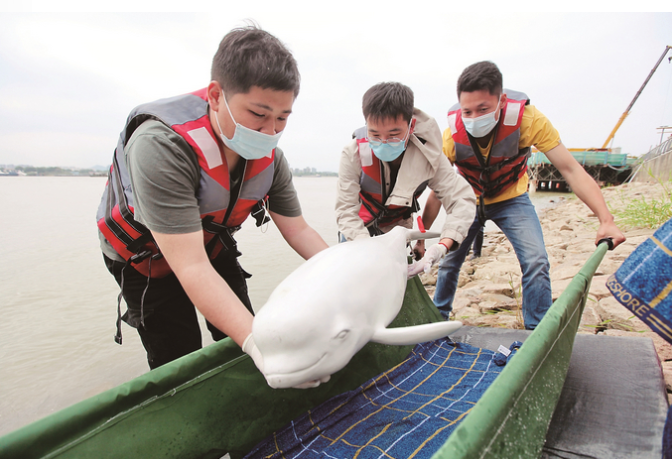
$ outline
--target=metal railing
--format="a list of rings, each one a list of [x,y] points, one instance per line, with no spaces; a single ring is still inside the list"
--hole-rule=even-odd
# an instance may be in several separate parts
[[[640,162],[643,164],[658,157],[672,152],[672,136],[664,142],[653,148],[647,153],[640,158]]]
[[[647,170],[644,166],[651,161],[655,160],[661,157],[672,153],[672,136],[664,142],[653,148],[647,153],[638,158],[636,165],[636,167],[627,182],[631,182],[636,179],[641,170]]]

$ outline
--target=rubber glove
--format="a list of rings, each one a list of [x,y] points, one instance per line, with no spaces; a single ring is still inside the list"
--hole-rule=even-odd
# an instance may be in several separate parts
[[[422,272],[428,273],[433,265],[437,263],[447,252],[447,248],[442,244],[437,243],[429,247],[425,252],[425,254],[421,260],[408,266],[408,277],[409,279]]]
[[[263,366],[263,358],[254,340],[252,333],[251,332],[243,342],[242,350],[251,357],[256,366],[263,375],[264,364]]]

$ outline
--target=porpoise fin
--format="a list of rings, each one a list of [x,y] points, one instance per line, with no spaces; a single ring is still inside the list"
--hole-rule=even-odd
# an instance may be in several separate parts
[[[432,239],[440,237],[441,233],[437,232],[423,232],[416,230],[408,230],[407,237],[407,241],[416,240]]]
[[[383,328],[375,332],[372,337],[371,341],[389,345],[410,345],[435,340],[446,336],[460,328],[463,324],[459,321],[443,321],[439,322],[419,325],[415,326],[395,328]]]

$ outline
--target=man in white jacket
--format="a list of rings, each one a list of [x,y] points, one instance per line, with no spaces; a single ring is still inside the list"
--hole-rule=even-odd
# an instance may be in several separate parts
[[[435,120],[414,106],[413,91],[402,83],[377,83],[364,94],[362,107],[366,125],[356,130],[351,141],[345,147],[341,156],[335,209],[341,242],[383,234],[398,225],[413,228],[413,213],[419,211],[418,198],[427,187],[436,193],[447,214],[439,242],[428,248],[423,259],[409,268],[409,276],[426,271],[450,250],[456,249],[466,236],[475,212],[475,198],[466,180],[457,174],[442,152],[441,132]]]

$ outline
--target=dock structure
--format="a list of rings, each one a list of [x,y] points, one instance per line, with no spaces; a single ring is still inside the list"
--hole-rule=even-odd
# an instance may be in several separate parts
[[[586,171],[600,186],[620,184],[628,180],[633,171],[633,167],[637,159],[621,153],[613,153],[610,149],[570,150],[571,155],[583,166]],[[528,173],[530,180],[530,186],[539,191],[571,191],[565,179],[544,154],[535,150],[528,159]]]

